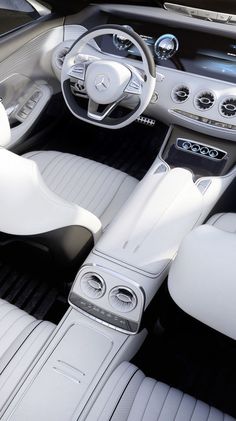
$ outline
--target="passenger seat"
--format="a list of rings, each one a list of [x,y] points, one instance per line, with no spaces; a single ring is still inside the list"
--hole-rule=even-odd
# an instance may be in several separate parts
[[[0,416],[4,406],[17,390],[20,381],[26,373],[28,369],[35,359],[53,331],[55,327],[51,322],[39,321],[13,305],[1,299],[0,300]]]
[[[232,417],[223,413],[217,409],[206,404],[174,388],[150,378],[146,377],[143,372],[128,362],[123,362],[113,373],[110,377],[87,417],[85,421],[184,421],[235,421]]]
[[[236,213],[218,213],[220,214],[216,214],[209,219],[207,223],[209,225],[211,225],[215,227],[224,231],[232,233],[236,233]]]

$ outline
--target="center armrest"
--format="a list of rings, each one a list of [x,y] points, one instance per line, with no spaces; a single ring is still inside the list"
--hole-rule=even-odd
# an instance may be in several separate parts
[[[137,333],[140,327],[143,312],[154,296],[167,274],[170,263],[175,256],[180,243],[184,237],[198,222],[202,215],[203,199],[200,191],[193,181],[191,172],[179,168],[168,171],[161,171],[157,168],[145,176],[119,214],[104,234],[88,257],[77,276],[69,297],[72,306],[93,318],[116,329],[130,333]]]
[[[197,222],[201,214],[202,204],[202,196],[199,190],[196,186],[193,181],[191,172],[182,168],[177,168],[165,173],[156,173],[152,174],[140,183],[135,193],[128,202],[110,228],[102,237],[96,246],[94,252],[105,255],[109,258],[116,259],[121,265],[125,264],[145,273],[148,276],[155,277],[160,275],[173,258],[183,237]]]

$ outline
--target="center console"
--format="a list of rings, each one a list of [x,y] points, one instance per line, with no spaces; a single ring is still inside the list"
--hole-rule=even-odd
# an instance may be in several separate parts
[[[166,276],[170,265],[184,236],[196,226],[204,222],[209,213],[224,191],[235,177],[235,150],[232,143],[176,126],[170,128],[162,147],[159,155],[150,169],[120,213],[118,217],[104,234],[88,257],[78,274],[69,297],[70,304],[80,312],[102,324],[123,332],[131,334],[137,333],[140,329],[143,313],[153,298]]]
[[[9,399],[0,416],[3,421],[25,421],[25,416],[36,421],[47,419],[60,421],[85,420],[97,396],[110,374],[121,361],[130,360],[140,347],[147,333],[142,324],[142,316],[166,277],[171,263],[175,256],[181,242],[188,232],[203,222],[221,195],[234,178],[236,173],[227,144],[220,145],[192,132],[183,132],[179,127],[171,127],[164,142],[161,152],[146,175],[137,187],[117,217],[110,225],[87,258],[77,275],[69,296],[70,308],[34,364],[15,392]],[[217,170],[213,167],[204,177],[197,176],[191,163],[184,168],[174,167],[178,162],[171,158],[171,148],[175,148],[177,153],[188,155],[188,149],[182,149],[177,139],[183,139],[191,145],[189,155],[193,158],[199,159],[200,155],[191,150],[197,143],[200,149],[208,147],[209,151],[217,151],[222,162],[217,177],[210,174]],[[203,171],[200,164],[198,174]],[[206,160],[213,158],[207,155]]]

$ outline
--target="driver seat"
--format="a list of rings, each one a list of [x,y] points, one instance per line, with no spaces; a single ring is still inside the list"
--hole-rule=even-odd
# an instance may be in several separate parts
[[[48,188],[66,201],[76,204],[94,214],[102,222],[102,230],[106,229],[131,194],[138,183],[138,180],[121,171],[108,166],[76,155],[54,151],[36,151],[25,154],[24,157],[35,161],[38,167],[44,181]]]
[[[42,270],[51,268],[53,273],[57,267],[62,278],[64,270],[73,273],[84,260],[101,235],[101,231],[107,227],[133,191],[138,181],[122,172],[99,163],[73,155],[54,151],[41,151],[29,153],[21,157],[0,147],[0,194],[2,201],[2,205],[0,209],[0,242],[1,252],[7,258],[13,255],[18,264],[25,264],[25,256],[28,264],[39,266]]]

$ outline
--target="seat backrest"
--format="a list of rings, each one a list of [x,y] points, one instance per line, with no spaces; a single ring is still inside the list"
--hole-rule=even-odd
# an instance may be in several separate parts
[[[188,314],[207,325],[236,340],[236,265],[235,261],[236,253],[236,233],[227,232],[209,225],[204,225],[197,228],[187,235],[180,247],[176,258],[172,265],[169,273],[168,284],[169,291],[171,296],[178,306]]]
[[[91,231],[95,238],[99,235],[101,228],[101,223],[95,215],[73,203],[66,202],[50,190],[46,185],[35,162],[31,160],[21,157],[2,148],[0,150],[0,196],[1,200],[0,213],[0,231],[11,234],[18,235],[33,235],[55,230],[66,226],[77,225],[84,227]]]
[[[101,230],[101,222],[95,215],[75,204],[67,202],[60,198],[47,187],[40,173],[36,163],[33,161],[19,156],[0,147],[0,196],[1,200],[0,209],[0,232],[3,233],[2,243],[6,244],[12,242],[21,241],[25,242],[38,243],[50,249],[57,249],[57,254],[59,258],[68,257],[68,260],[73,259],[77,254],[81,252],[85,244],[90,247],[99,237]]]

